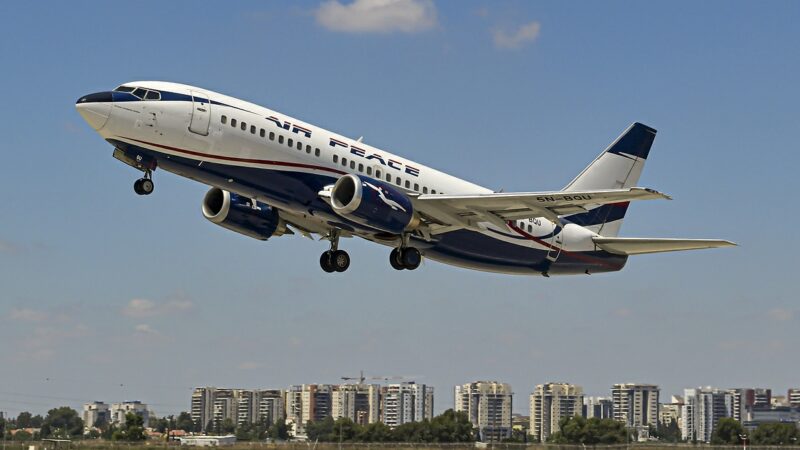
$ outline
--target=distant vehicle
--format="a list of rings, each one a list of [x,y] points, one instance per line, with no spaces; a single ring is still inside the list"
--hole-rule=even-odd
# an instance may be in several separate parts
[[[657,131],[640,123],[634,123],[561,191],[509,193],[495,192],[391,153],[254,104],[192,86],[165,82],[146,81],[126,83],[110,91],[81,96],[76,105],[80,114],[114,149],[113,156],[145,174],[133,184],[136,194],[149,195],[155,190],[152,176],[157,167],[211,186],[202,202],[202,214],[213,223],[259,240],[295,233],[308,237],[319,236],[330,241],[330,248],[321,255],[320,264],[325,272],[343,272],[350,266],[350,255],[340,248],[340,238],[356,236],[391,247],[389,263],[396,270],[416,270],[423,257],[465,268],[511,274],[587,274],[622,270],[629,255],[729,246],[734,244],[726,240],[625,238],[617,236],[631,200],[669,199],[661,192],[636,186]]]

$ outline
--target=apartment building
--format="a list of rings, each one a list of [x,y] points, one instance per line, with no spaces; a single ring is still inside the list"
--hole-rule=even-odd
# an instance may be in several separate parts
[[[536,386],[534,391],[530,396],[530,433],[534,439],[544,443],[550,436],[560,430],[560,420],[564,418],[582,415],[584,399],[582,387],[565,383],[549,383]]]
[[[499,441],[511,437],[512,429],[512,419],[513,393],[509,384],[495,381],[478,381],[455,386],[455,410],[466,412],[482,441]]]
[[[710,387],[686,389],[684,393],[684,402],[681,415],[681,428],[682,439],[709,443],[714,429],[721,418],[733,417],[733,408],[734,396],[731,392]]]
[[[650,426],[657,427],[659,418],[659,396],[660,390],[657,385],[649,384],[622,383],[613,385],[612,390],[613,414],[615,420],[625,423],[627,427],[631,428],[646,429]]]
[[[434,392],[433,387],[413,382],[403,382],[405,383],[391,384],[381,388],[381,421],[388,426],[393,428],[406,423],[425,420],[433,418],[434,398]]]

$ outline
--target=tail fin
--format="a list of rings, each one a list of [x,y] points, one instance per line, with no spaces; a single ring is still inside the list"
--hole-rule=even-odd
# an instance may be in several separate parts
[[[656,134],[656,130],[638,122],[633,124],[627,129],[603,152],[563,189],[563,191],[578,191],[635,187],[638,182]],[[588,212],[565,216],[565,220],[584,226],[603,236],[617,236],[628,207],[628,202],[600,206],[590,209]]]

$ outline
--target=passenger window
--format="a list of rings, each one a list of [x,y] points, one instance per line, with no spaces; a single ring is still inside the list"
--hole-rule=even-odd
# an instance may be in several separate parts
[[[350,167],[351,169],[355,169],[355,162],[351,160],[350,163]]]
[[[266,133],[265,130],[266,129],[261,128],[260,131],[260,137],[264,138]]]
[[[231,125],[232,127],[236,127],[237,125],[237,120],[235,119],[231,119]]]
[[[533,229],[532,230],[532,225],[529,224],[527,227],[529,233],[532,233]]]
[[[436,191],[432,189],[431,192],[432,194],[436,194]]]
[[[287,144],[289,147],[293,147],[293,140],[292,138],[288,138],[287,143]]]
[[[342,165],[346,167],[347,165],[347,159],[343,157],[342,160]]]
[[[381,171],[378,169],[376,169],[375,174],[376,178],[381,178]]]
[[[297,144],[297,150],[303,151],[302,150],[303,145],[302,142],[298,141]]]
[[[242,131],[245,131],[247,128],[247,124],[245,122],[241,122],[241,123],[240,127]]]
[[[256,132],[256,127],[253,125],[251,125],[250,130],[251,134],[255,134]]]
[[[424,186],[423,187],[423,194],[427,194],[428,192],[428,188]]]
[[[145,97],[145,99],[150,100],[160,100],[160,93],[157,91],[148,91]]]
[[[285,143],[284,142],[284,137],[283,135],[279,135],[278,138],[278,142],[281,144]]]
[[[401,186],[401,181],[400,177],[396,177],[395,183],[399,186]]]
[[[391,182],[391,175],[387,173],[385,178],[387,182]]]
[[[366,174],[372,176],[372,169],[371,167],[367,167],[366,172],[368,173]]]
[[[310,146],[306,146],[306,152],[307,154],[311,154],[311,148]]]
[[[419,185],[420,184],[416,183],[414,185],[414,191],[419,191]]]
[[[315,148],[315,156],[319,157],[320,155],[320,150],[319,148]]]
[[[269,140],[270,140],[274,141],[275,135],[275,133],[274,132],[270,132],[269,135]]]
[[[223,115],[221,117],[221,122],[222,124],[226,124],[227,122],[227,116]]]
[[[334,154],[333,157],[333,161],[334,163],[338,163],[338,155]]]
[[[359,164],[358,166],[358,170],[359,172],[363,172],[364,168],[363,164]]]

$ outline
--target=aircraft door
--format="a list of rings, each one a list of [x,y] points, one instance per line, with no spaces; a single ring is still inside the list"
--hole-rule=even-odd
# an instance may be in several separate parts
[[[559,257],[563,247],[564,231],[560,226],[554,224],[554,235],[549,241],[551,247],[548,251],[547,255],[547,259],[552,262],[555,262]]]
[[[210,122],[210,102],[207,94],[196,91],[191,91],[192,97],[192,103],[193,107],[189,129],[190,131],[204,136],[208,135],[208,133]]]

